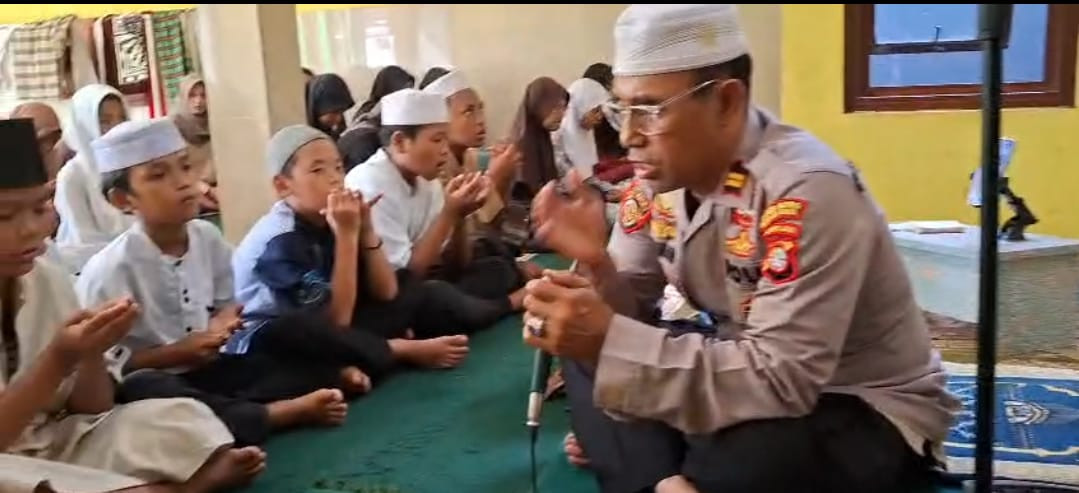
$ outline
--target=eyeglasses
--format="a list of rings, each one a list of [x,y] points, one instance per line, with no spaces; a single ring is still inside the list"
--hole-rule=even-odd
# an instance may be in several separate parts
[[[637,131],[644,135],[657,135],[665,132],[663,116],[669,107],[675,103],[697,93],[702,90],[716,83],[719,79],[714,79],[702,83],[655,105],[622,105],[612,100],[604,104],[604,109],[611,114],[616,115],[619,125],[623,128],[636,122],[638,126]]]

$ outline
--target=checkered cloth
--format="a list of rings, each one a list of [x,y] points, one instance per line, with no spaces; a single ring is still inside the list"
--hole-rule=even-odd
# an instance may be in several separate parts
[[[16,94],[21,99],[58,99],[67,97],[70,90],[66,71],[65,52],[70,40],[70,26],[75,16],[70,15],[20,26],[12,34],[9,43],[10,54],[13,58],[13,66]]]
[[[157,68],[159,76],[165,88],[165,97],[167,101],[171,102],[176,100],[181,79],[192,70],[187,64],[187,57],[181,18],[185,11],[171,10],[151,13],[157,62]]]
[[[199,54],[197,10],[191,9],[184,12],[180,15],[185,49],[185,64],[188,68],[189,73],[203,73]]]

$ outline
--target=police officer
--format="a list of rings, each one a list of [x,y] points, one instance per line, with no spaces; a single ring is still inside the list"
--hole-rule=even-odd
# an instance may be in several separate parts
[[[552,249],[579,261],[578,273],[553,272],[529,284],[525,315],[540,322],[525,327],[526,342],[569,360],[566,376],[577,440],[606,492],[650,491],[676,485],[708,492],[888,492],[927,483],[957,405],[945,388],[945,377],[885,220],[851,165],[810,134],[779,122],[750,103],[751,60],[734,5],[633,5],[625,10],[615,25],[614,110],[621,117],[621,136],[639,179],[620,204],[619,221],[607,246],[601,201],[570,179],[568,196],[550,184],[536,197],[533,208],[538,234]],[[675,332],[655,324],[655,307],[665,285],[671,284],[713,323],[712,332]]]

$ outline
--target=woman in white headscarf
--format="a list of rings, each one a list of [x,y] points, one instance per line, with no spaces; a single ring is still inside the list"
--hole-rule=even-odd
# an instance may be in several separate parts
[[[128,111],[119,92],[110,86],[99,84],[92,84],[83,87],[75,93],[72,99],[72,115],[69,129],[63,133],[66,144],[76,153],[60,171],[57,178],[55,205],[60,218],[60,225],[56,240],[58,245],[68,257],[80,267],[92,256],[129,227],[134,220],[111,205],[107,200],[102,190],[100,176],[93,157],[91,142],[118,124],[128,119]]]
[[[574,168],[587,182],[603,192],[609,200],[618,200],[621,191],[616,187],[595,177],[595,166],[601,162],[595,134],[597,126],[606,123],[602,104],[610,100],[611,95],[603,85],[591,78],[582,78],[571,84],[568,89],[570,99],[560,127],[552,136],[555,149],[555,161],[561,176]]]

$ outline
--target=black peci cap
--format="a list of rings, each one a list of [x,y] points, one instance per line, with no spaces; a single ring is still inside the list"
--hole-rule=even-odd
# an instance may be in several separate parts
[[[0,119],[0,189],[9,189],[26,188],[43,185],[48,181],[47,172],[40,151],[32,119]]]

